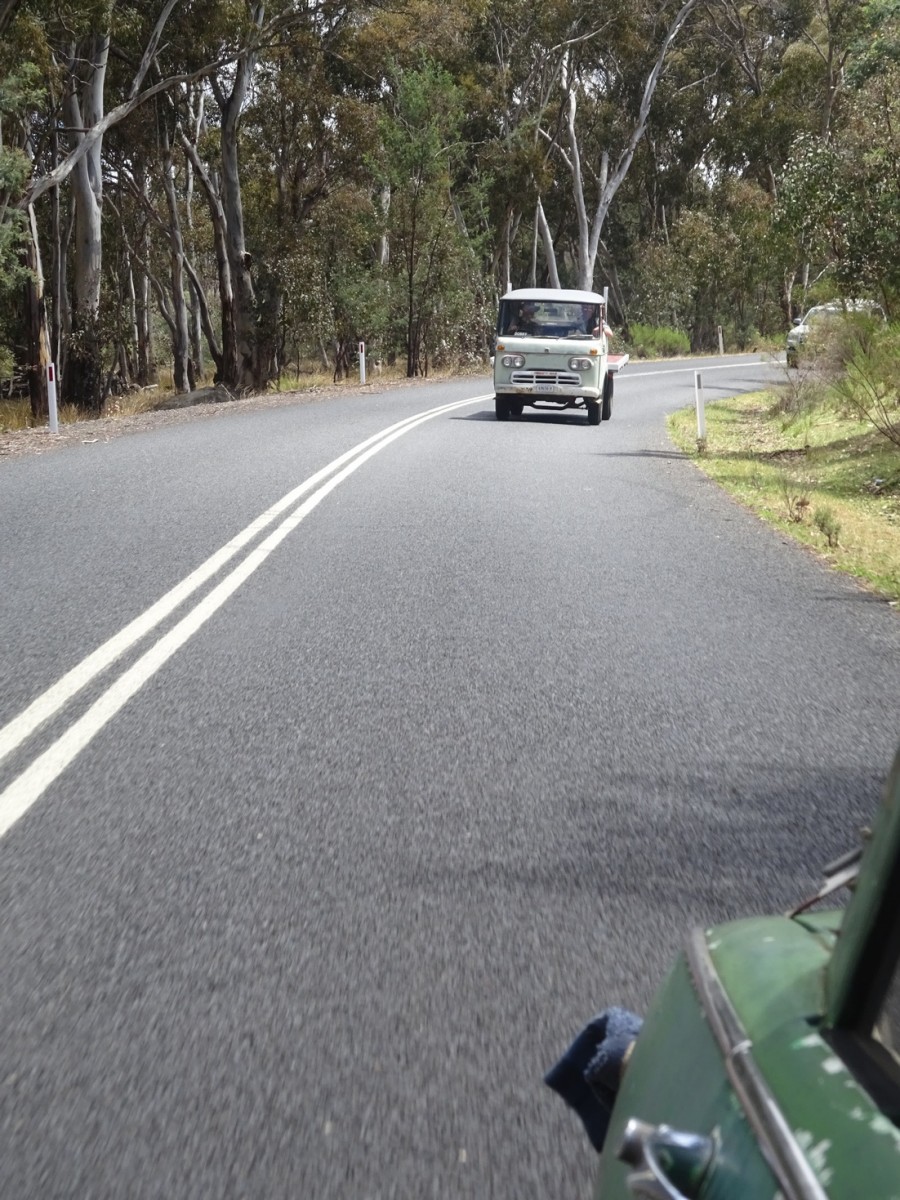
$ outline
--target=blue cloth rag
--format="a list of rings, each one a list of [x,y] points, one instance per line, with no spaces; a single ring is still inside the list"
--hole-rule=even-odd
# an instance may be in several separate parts
[[[602,1011],[588,1023],[559,1061],[545,1076],[545,1083],[560,1096],[579,1116],[593,1146],[599,1154],[602,1150],[621,1077],[623,1061],[628,1048],[637,1037],[642,1026],[642,1019],[624,1008],[612,1007]]]

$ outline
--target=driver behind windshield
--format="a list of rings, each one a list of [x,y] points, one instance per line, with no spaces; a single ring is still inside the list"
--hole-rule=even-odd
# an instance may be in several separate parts
[[[511,310],[504,333],[509,336],[518,333],[530,334],[535,332],[535,320],[536,310],[534,304],[522,303]]]

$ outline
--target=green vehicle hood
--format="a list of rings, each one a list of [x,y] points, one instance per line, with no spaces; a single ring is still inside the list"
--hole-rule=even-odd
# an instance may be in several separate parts
[[[755,918],[706,930],[705,940],[713,966],[750,1044],[751,1055],[783,1115],[785,1123],[830,1200],[858,1200],[862,1197],[900,1198],[900,1131],[883,1115],[821,1034],[826,1014],[829,964],[841,939],[845,913],[835,912],[794,917]],[[861,1172],[866,1184],[861,1192]]]

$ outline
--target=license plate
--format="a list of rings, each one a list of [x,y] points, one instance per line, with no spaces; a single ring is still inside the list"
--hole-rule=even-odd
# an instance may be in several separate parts
[[[534,391],[537,393],[555,393],[559,390],[558,385],[551,383],[544,383],[538,382],[534,384]]]

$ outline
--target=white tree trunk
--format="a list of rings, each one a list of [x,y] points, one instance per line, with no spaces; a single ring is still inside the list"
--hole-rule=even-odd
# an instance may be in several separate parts
[[[269,381],[270,365],[263,360],[262,339],[257,320],[256,299],[245,239],[238,151],[238,132],[242,113],[258,57],[257,51],[247,51],[237,62],[231,90],[227,95],[215,79],[211,81],[221,113],[220,139],[221,171],[219,189],[225,224],[225,237],[234,306],[233,316],[236,351],[237,378],[222,380],[226,385],[239,388],[259,388]],[[253,23],[260,29],[264,23],[265,6],[260,2],[253,7]]]
[[[73,264],[74,303],[72,321],[73,344],[70,348],[64,390],[66,400],[89,411],[99,411],[101,400],[101,372],[98,326],[102,262],[102,238],[101,219],[103,195],[102,160],[102,137],[96,137],[72,170],[72,186],[75,208],[75,230]],[[104,89],[110,42],[108,32],[94,35],[72,55],[73,65],[70,86],[64,105],[66,120],[77,143],[85,138],[84,131],[99,125],[104,115]],[[89,64],[86,77],[79,88],[74,65],[80,57]]]
[[[578,230],[577,263],[578,287],[588,291],[594,288],[594,271],[603,227],[613,200],[629,169],[636,149],[645,132],[653,98],[671,46],[698,0],[686,0],[669,27],[653,67],[646,80],[639,112],[627,143],[610,174],[608,154],[604,151],[598,176],[597,201],[592,216],[588,215],[580,149],[575,122],[577,106],[576,83],[574,79],[566,79],[567,93],[566,127],[567,149],[560,151],[571,175]]]
[[[536,209],[536,226],[542,240],[551,286],[555,288],[561,288],[557,265],[552,234],[540,198],[538,198]]]
[[[169,213],[169,242],[172,298],[173,336],[172,341],[174,382],[177,393],[193,390],[192,368],[190,362],[190,342],[188,322],[188,312],[185,296],[184,265],[185,257],[180,217],[174,182],[175,170],[168,134],[164,134],[162,141],[162,175]]]

